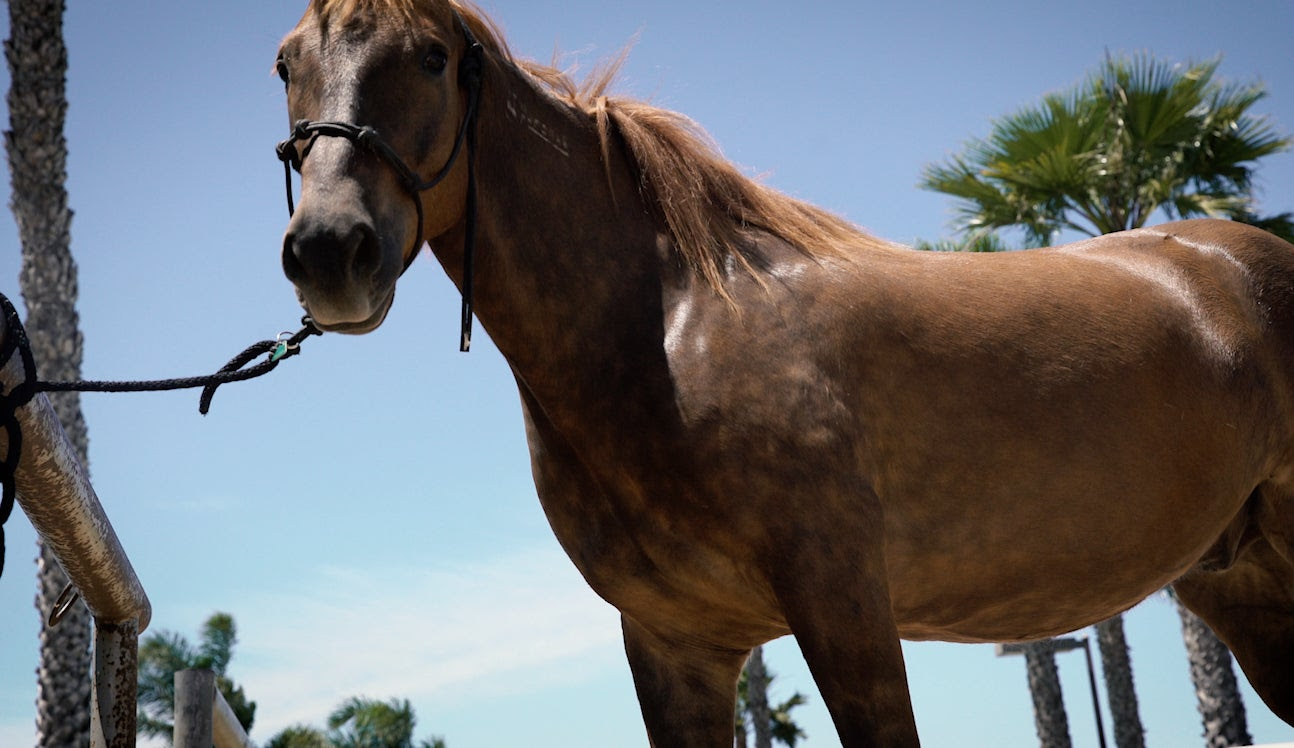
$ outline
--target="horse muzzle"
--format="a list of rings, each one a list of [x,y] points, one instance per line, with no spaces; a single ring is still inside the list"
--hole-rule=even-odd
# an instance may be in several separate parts
[[[387,252],[372,222],[358,216],[334,213],[316,215],[303,209],[294,216],[284,237],[282,260],[285,275],[294,284],[299,301],[321,330],[362,334],[377,328],[383,321],[392,304],[395,286],[402,268],[399,252]]]

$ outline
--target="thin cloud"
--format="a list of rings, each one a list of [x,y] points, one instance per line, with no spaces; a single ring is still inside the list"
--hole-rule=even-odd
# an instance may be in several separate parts
[[[328,567],[303,583],[298,592],[249,600],[237,615],[240,639],[231,674],[259,704],[255,733],[262,739],[293,723],[319,724],[335,705],[350,695],[409,698],[417,709],[419,703],[455,703],[551,688],[555,675],[576,682],[616,666],[623,658],[617,612],[594,595],[561,552],[546,548],[519,552],[484,563],[431,569]]]

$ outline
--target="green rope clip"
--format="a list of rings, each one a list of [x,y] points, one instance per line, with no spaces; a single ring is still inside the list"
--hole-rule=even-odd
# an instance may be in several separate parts
[[[290,349],[287,341],[279,341],[271,353],[270,358],[270,362],[277,362],[287,354]]]

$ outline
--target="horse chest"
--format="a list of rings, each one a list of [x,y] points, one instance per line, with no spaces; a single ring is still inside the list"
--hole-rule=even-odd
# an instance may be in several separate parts
[[[761,636],[785,634],[785,627],[753,560],[754,550],[738,528],[723,519],[723,514],[699,492],[683,492],[676,476],[661,476],[658,482],[643,477],[641,465],[631,465],[628,456],[620,467],[594,470],[587,467],[587,455],[578,454],[565,440],[543,438],[533,424],[530,433],[534,472],[539,498],[557,539],[594,591],[621,611],[650,626],[669,627],[686,621],[693,636],[705,636],[708,629],[729,639],[734,630],[745,632],[755,644]]]

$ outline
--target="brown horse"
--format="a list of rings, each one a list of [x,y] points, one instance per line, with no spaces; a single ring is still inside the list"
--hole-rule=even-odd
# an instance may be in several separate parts
[[[1294,247],[1258,230],[1223,221],[1182,222],[1043,250],[993,255],[922,253],[889,244],[741,176],[680,115],[602,94],[609,74],[582,89],[554,70],[513,59],[487,19],[456,0],[315,0],[278,53],[295,130],[281,154],[302,172],[301,199],[284,239],[283,264],[305,307],[322,329],[361,333],[377,328],[390,308],[397,279],[425,238],[450,277],[474,297],[479,318],[513,369],[520,390],[539,497],[559,541],[596,592],[621,611],[626,648],[649,737],[655,746],[731,746],[736,678],[751,647],[794,633],[846,746],[917,744],[899,638],[971,642],[1033,640],[1102,621],[1170,583],[1231,647],[1255,688],[1281,718],[1294,718]]]

